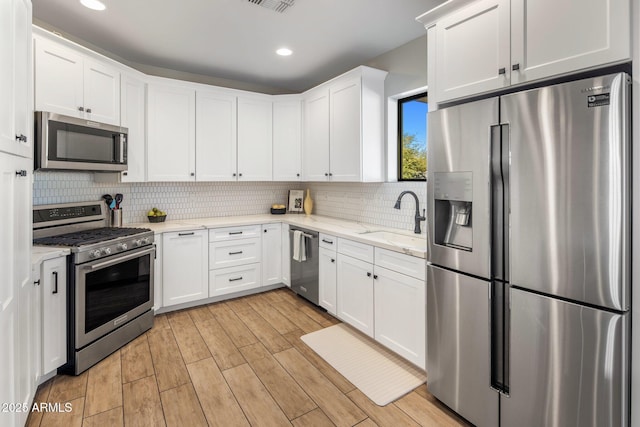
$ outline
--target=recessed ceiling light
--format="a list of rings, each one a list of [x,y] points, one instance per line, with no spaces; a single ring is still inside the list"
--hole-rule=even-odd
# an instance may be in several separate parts
[[[106,8],[105,4],[98,0],[80,0],[80,3],[89,9],[101,11],[106,9]]]
[[[281,48],[277,50],[276,53],[281,56],[289,56],[293,53],[292,50],[291,50],[287,48]]]

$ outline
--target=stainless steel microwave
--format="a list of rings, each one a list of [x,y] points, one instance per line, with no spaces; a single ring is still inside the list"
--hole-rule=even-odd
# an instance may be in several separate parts
[[[66,170],[108,172],[122,171],[127,169],[127,128],[48,112],[35,112],[35,133],[36,137],[35,158],[35,169],[46,170]]]

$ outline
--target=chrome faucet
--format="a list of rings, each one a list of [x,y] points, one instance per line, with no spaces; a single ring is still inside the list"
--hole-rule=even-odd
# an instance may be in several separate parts
[[[421,232],[420,222],[426,220],[425,214],[425,210],[423,208],[423,214],[420,216],[419,200],[416,194],[412,191],[403,191],[398,197],[396,202],[394,208],[399,210],[401,207],[401,201],[402,197],[406,194],[410,194],[414,197],[415,201],[416,210],[415,211],[415,222],[414,233],[418,234],[422,233]]]

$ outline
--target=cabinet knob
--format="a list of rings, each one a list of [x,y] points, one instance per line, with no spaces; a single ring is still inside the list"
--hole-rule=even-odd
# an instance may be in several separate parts
[[[372,275],[372,273],[368,272],[367,273],[367,277],[371,277]]]
[[[239,173],[238,176],[241,177],[244,175],[241,173]]]
[[[498,70],[498,74],[500,75],[502,75],[506,74],[506,68],[501,68]]]
[[[189,176],[195,176],[195,173],[193,172],[189,174],[191,175]]]
[[[330,178],[332,176],[334,175],[331,173],[329,173]]]
[[[296,176],[299,177],[300,177],[300,173],[297,173]]]
[[[269,231],[266,229],[264,229],[264,233],[267,233]]]
[[[232,176],[235,177],[238,175],[235,173],[233,173]]]
[[[326,178],[327,177],[330,175],[327,173],[324,174]]]
[[[378,279],[378,275],[374,275],[373,277],[374,279]]]
[[[331,258],[331,262],[334,263],[335,263],[335,259]]]
[[[82,112],[84,111],[84,107],[80,106],[79,108],[78,106],[78,110]]]
[[[514,64],[512,65],[512,69],[513,71],[517,71],[521,68],[520,67],[519,63]]]
[[[27,142],[27,137],[25,135],[21,134],[20,135],[16,135],[15,138],[18,141],[23,142]]]
[[[91,113],[92,112],[91,108],[87,108],[86,111],[87,113]]]
[[[27,176],[27,171],[25,170],[19,170],[15,172],[16,176],[25,177]]]
[[[123,175],[126,176],[128,175],[128,172],[124,171],[126,172],[123,172]]]

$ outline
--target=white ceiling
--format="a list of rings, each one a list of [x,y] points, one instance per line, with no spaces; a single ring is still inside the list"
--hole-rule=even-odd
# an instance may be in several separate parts
[[[34,18],[134,63],[270,86],[294,92],[303,91],[423,35],[426,31],[414,18],[439,4],[444,0],[300,0],[281,14],[242,0],[102,0],[108,8],[100,13],[81,6],[78,0],[33,0]],[[274,51],[283,45],[295,51],[290,57],[278,57]]]

